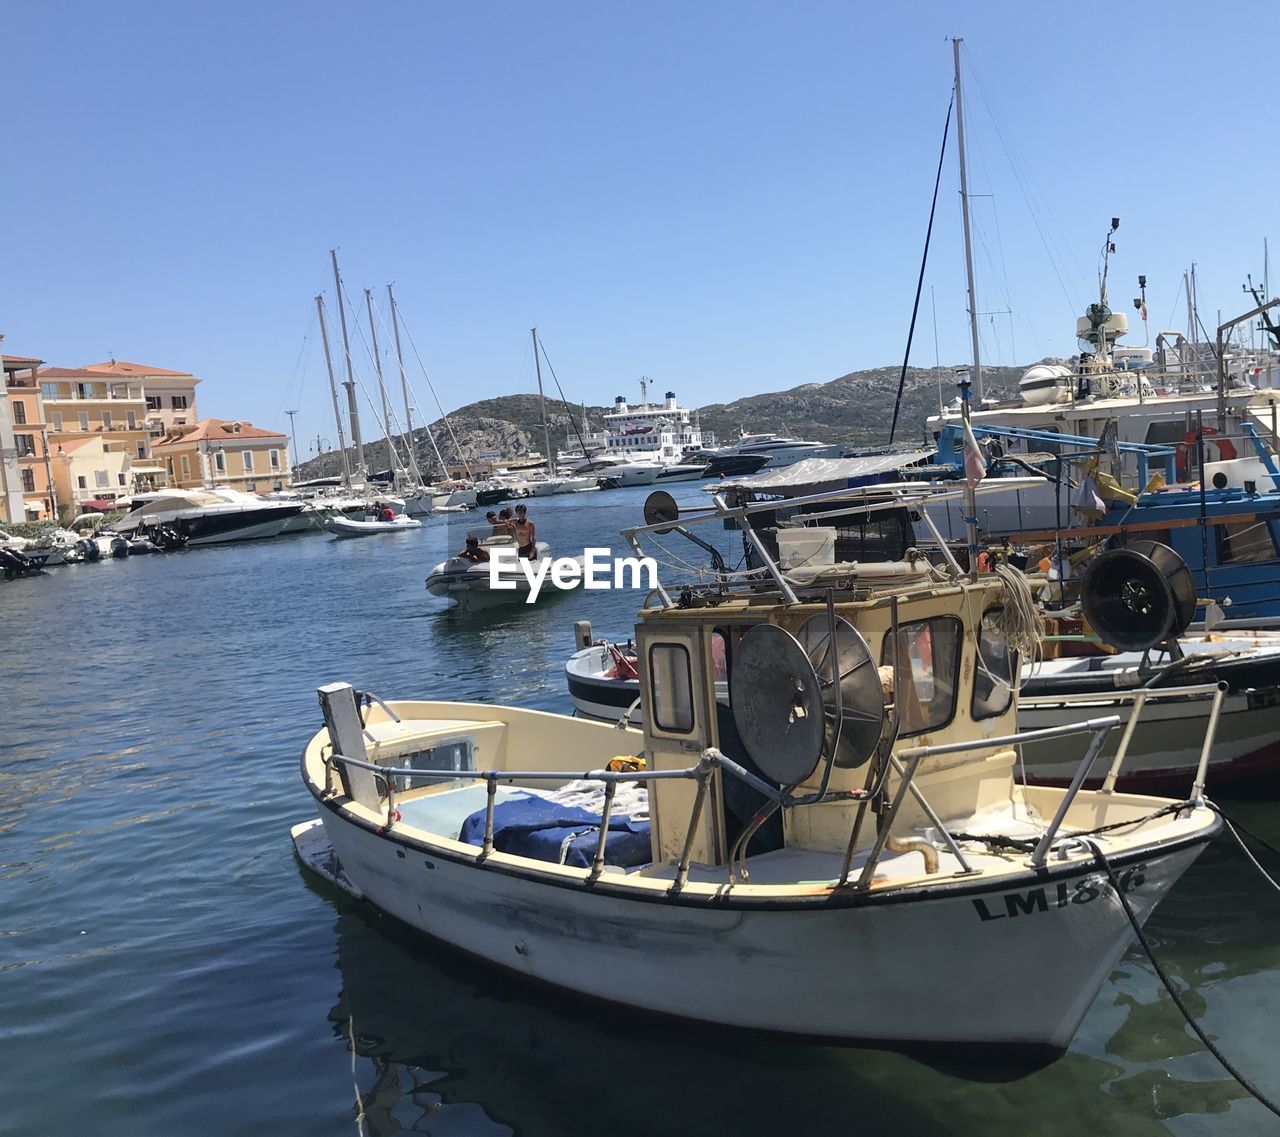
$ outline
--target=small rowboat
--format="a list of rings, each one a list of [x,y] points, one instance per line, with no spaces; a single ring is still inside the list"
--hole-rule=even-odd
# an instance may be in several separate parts
[[[357,520],[341,516],[330,517],[324,521],[324,529],[338,538],[362,537],[380,533],[399,532],[421,528],[421,521],[404,515],[400,515],[389,521],[373,520]]]

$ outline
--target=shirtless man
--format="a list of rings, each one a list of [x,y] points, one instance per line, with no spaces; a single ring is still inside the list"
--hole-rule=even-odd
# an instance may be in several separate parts
[[[528,519],[526,507],[518,504],[515,508],[515,515],[512,525],[512,532],[518,546],[518,556],[531,560],[537,559],[536,538],[536,529],[534,523]]]
[[[456,555],[460,558],[468,560],[474,563],[484,563],[490,561],[490,556],[487,550],[481,546],[477,538],[470,536],[466,538],[465,548]]]

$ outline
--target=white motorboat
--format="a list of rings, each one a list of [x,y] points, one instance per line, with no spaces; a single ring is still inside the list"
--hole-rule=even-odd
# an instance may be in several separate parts
[[[344,516],[335,516],[324,519],[323,528],[336,538],[355,538],[387,533],[406,532],[422,528],[421,520],[402,514],[386,520],[378,519],[356,519]]]
[[[227,490],[212,492],[169,488],[157,491],[133,495],[131,511],[114,526],[125,537],[157,525],[169,526],[191,546],[274,537],[282,532],[287,522],[303,510],[301,501],[283,502],[267,502],[253,495]]]
[[[487,559],[479,562],[460,555],[454,555],[434,566],[426,578],[426,590],[434,596],[451,599],[463,607],[476,608],[527,602],[532,594],[536,600],[564,591],[566,586],[558,586],[549,576],[550,565],[543,562],[550,556],[548,543],[539,540],[535,545],[536,557],[530,560],[516,557],[516,542],[506,534],[494,535],[488,526],[467,533],[468,538],[475,538]]]
[[[841,448],[837,445],[799,439],[766,433],[750,433],[743,431],[735,442],[705,452],[720,460],[763,457],[767,460],[758,469],[772,469],[793,464],[804,459],[813,458],[828,458],[837,456]]]
[[[319,689],[326,725],[305,746],[301,771],[321,820],[295,828],[295,846],[305,863],[414,928],[502,968],[600,1001],[721,1026],[838,1039],[906,1043],[994,1043],[1064,1049],[1135,932],[1222,825],[1198,792],[1184,801],[1079,788],[1117,716],[1051,728],[1047,735],[1080,737],[1077,777],[1068,789],[1026,786],[1017,775],[1016,691],[1009,672],[998,690],[977,689],[975,671],[995,672],[1012,654],[1001,612],[1030,602],[1002,577],[934,583],[868,577],[853,590],[792,589],[772,563],[773,592],[758,576],[739,590],[717,583],[640,611],[636,637],[644,732],[508,706],[358,698],[347,683]],[[713,684],[717,635],[727,660],[729,707],[719,706]],[[728,512],[715,509],[686,523],[723,522]]]

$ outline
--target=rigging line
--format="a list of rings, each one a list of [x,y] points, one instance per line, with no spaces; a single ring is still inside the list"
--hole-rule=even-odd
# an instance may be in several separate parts
[[[1077,298],[1073,297],[1063,277],[1059,262],[1063,259],[1057,247],[1057,242],[1041,222],[1038,207],[1024,179],[1008,143],[1005,139],[981,78],[969,52],[965,50],[969,65],[967,70],[973,75],[975,84],[987,110],[993,127],[1027,206],[1064,296],[1073,312],[1081,308]],[[1034,190],[1044,201],[1044,212],[1057,228],[1080,277],[1085,275],[1074,254],[1073,246],[1067,240],[1045,196],[1038,186],[1028,166],[1027,178]]]
[[[595,465],[587,454],[584,440],[581,432],[574,417],[572,409],[568,403],[557,375],[546,352],[545,345],[539,337],[539,346],[541,350],[542,357],[546,363],[554,381],[562,403],[569,417],[572,428],[582,450],[583,456],[588,460],[588,470],[595,470]]]
[[[468,479],[474,481],[474,476],[470,466],[462,452],[461,447],[448,416],[431,381],[406,321],[401,317],[400,322],[410,343],[412,350],[437,406],[450,436],[454,444],[458,457],[466,471]]]
[[[383,422],[375,410],[374,419],[382,425],[384,436],[391,454],[391,465],[394,470],[398,463],[407,474],[407,464],[401,461],[391,437],[390,422]],[[374,368],[376,374],[379,369],[379,360],[375,358],[372,348],[364,335],[361,323],[358,317],[353,321],[366,354]],[[365,387],[363,380],[356,378],[366,399],[373,407],[372,400]],[[343,286],[343,293],[352,311],[358,313],[358,309],[353,305],[350,295],[345,291],[345,280]],[[388,405],[388,416],[400,428],[399,422],[395,417],[394,408]],[[385,384],[380,382],[380,393],[385,394]],[[402,438],[405,431],[401,428],[398,433]]]
[[[889,444],[893,443],[897,427],[922,290],[936,209],[945,154],[955,97],[953,86],[946,117],[928,224],[909,328],[903,364],[901,370],[889,437]]]
[[[424,424],[419,428],[425,431],[427,438],[443,476],[447,479],[449,472],[428,424]],[[418,397],[400,358],[398,353],[396,359],[397,366],[403,385],[408,391],[412,401],[411,405],[414,410],[418,410]],[[394,329],[388,327],[379,309],[376,305],[374,310],[389,344],[395,340]],[[405,431],[408,435],[407,449],[412,456],[416,451],[416,442],[411,431]],[[393,282],[388,288],[392,288]],[[406,414],[410,413],[406,408]]]
[[[293,386],[299,375],[299,370],[303,363],[303,357],[309,346],[309,339],[318,314],[312,304],[309,322],[299,347],[299,351],[289,378],[282,393],[281,399],[277,407],[277,419],[286,403],[292,401]],[[301,384],[297,394],[301,396]]]

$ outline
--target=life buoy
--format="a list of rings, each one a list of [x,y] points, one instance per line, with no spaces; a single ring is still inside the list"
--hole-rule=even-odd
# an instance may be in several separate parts
[[[1211,440],[1217,451],[1219,461],[1235,460],[1238,456],[1234,443],[1226,437],[1217,438],[1219,431],[1213,427],[1204,427],[1200,434],[1207,445]],[[1197,440],[1197,431],[1193,429],[1186,432],[1177,443],[1176,468],[1179,476],[1186,476],[1189,466],[1190,456],[1194,451]]]

